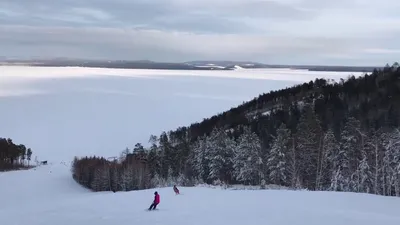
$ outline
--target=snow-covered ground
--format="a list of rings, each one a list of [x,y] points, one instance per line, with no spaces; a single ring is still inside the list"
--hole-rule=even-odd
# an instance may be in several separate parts
[[[9,225],[86,225],[90,224],[103,225],[115,224],[122,225],[144,225],[153,224],[176,225],[242,225],[247,224],[251,225],[262,224],[287,225],[301,224],[310,225],[400,225],[400,216],[398,212],[400,205],[400,198],[350,193],[318,192],[279,190],[224,190],[220,188],[198,187],[180,187],[181,195],[175,196],[172,187],[128,192],[90,192],[76,184],[71,178],[67,166],[62,164],[55,164],[40,167],[35,170],[0,173],[0,224]],[[157,211],[150,212],[145,210],[152,203],[154,191],[158,191],[161,197],[161,202]]]
[[[266,92],[321,77],[334,78],[347,77],[350,73],[333,73],[281,70],[262,70],[214,71],[168,71],[67,68],[0,67],[0,137],[12,137],[16,143],[22,143],[33,149],[34,153],[41,160],[49,160],[50,164],[29,170],[0,173],[0,225],[87,225],[91,224],[102,225],[116,224],[121,225],[148,225],[152,224],[179,225],[224,225],[263,224],[286,225],[302,224],[311,225],[396,225],[400,224],[400,198],[369,195],[365,194],[276,190],[239,190],[204,187],[180,188],[182,195],[175,196],[172,187],[139,191],[113,193],[109,192],[95,193],[86,190],[71,179],[70,162],[73,156],[93,154],[108,156],[116,155],[127,146],[146,141],[150,135],[191,123],[225,110]],[[150,212],[145,210],[150,204],[156,189],[162,195],[158,211]]]
[[[90,68],[68,67],[61,68],[43,67],[0,66],[0,137],[10,137],[17,143],[22,143],[33,149],[33,159],[37,156],[39,160],[71,161],[74,156],[97,155],[108,157],[116,156],[127,147],[131,148],[140,141],[145,147],[151,134],[158,135],[165,131],[188,125],[229,109],[264,93],[323,77],[335,79],[344,78],[352,73],[343,72],[312,72],[304,70],[276,69],[245,69],[234,71],[194,71],[148,70]],[[362,73],[353,73],[357,76]]]

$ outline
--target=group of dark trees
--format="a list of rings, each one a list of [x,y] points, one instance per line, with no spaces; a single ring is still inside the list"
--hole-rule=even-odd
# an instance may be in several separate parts
[[[359,192],[400,196],[400,69],[397,63],[382,69],[375,69],[371,74],[358,77],[351,76],[338,82],[320,79],[262,95],[235,108],[187,127],[181,127],[174,131],[164,132],[158,137],[152,135],[149,142],[151,147],[144,148],[138,143],[132,153],[127,150],[126,155],[140,155],[146,168],[145,173],[130,179],[146,179],[145,185],[134,182],[136,189],[151,187],[156,185],[207,183],[243,184],[256,185],[275,184],[293,188],[305,188],[311,190],[326,190]],[[93,188],[88,184],[94,182],[95,178],[104,176],[104,181],[118,180],[119,190],[128,190],[122,181],[128,164],[123,161],[113,164],[111,161],[99,158],[75,159],[74,179],[94,190],[111,190],[110,183],[102,188]],[[104,172],[95,172],[101,168],[106,168]]]
[[[29,163],[31,159],[32,154],[32,150],[21,144],[18,145],[14,143],[13,142],[10,138],[0,138],[0,171],[5,171],[19,169],[23,168],[27,168],[29,167]]]
[[[166,185],[151,169],[148,160],[151,157],[141,144],[137,144],[132,152],[128,149],[122,152],[120,158],[114,158],[111,160],[106,159],[103,157],[96,157],[96,156],[80,158],[75,157],[72,164],[72,169],[73,179],[80,184],[95,191],[125,191],[145,189],[161,185]],[[170,176],[168,181],[163,181],[170,184],[174,182],[182,183],[182,181],[178,181],[171,177]]]

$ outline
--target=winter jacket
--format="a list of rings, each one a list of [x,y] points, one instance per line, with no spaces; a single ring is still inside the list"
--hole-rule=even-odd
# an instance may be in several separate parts
[[[175,186],[173,189],[175,193],[179,194],[179,189]]]
[[[154,203],[157,204],[161,203],[160,202],[160,198],[159,194],[156,194],[154,199]]]

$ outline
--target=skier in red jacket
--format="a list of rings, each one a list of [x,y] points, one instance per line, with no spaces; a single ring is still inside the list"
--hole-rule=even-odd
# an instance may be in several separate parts
[[[157,205],[160,203],[160,197],[157,191],[155,193],[154,191],[155,198],[154,196],[154,200],[149,209],[149,210],[153,210],[151,209],[155,210]]]

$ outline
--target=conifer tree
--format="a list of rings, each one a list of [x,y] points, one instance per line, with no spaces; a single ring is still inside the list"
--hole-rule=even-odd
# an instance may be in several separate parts
[[[368,158],[369,158],[367,153],[364,149],[362,152],[362,158],[359,163],[356,171],[353,176],[353,185],[352,190],[357,192],[370,193],[373,188],[372,186],[373,182],[373,174],[370,167]]]
[[[169,178],[168,177],[168,171],[172,164],[174,163],[173,158],[173,147],[172,147],[168,137],[166,133],[164,132],[160,135],[159,140],[159,148],[161,152],[161,155],[160,155],[162,159],[161,162],[161,176],[165,179]]]
[[[238,139],[238,143],[235,149],[234,153],[234,161],[233,165],[235,173],[234,173],[236,180],[244,182],[250,184],[261,184],[261,182],[264,178],[263,159],[261,149],[261,145],[260,141],[258,137],[249,127],[245,127],[242,133]]]
[[[229,137],[223,129],[219,128],[215,128],[211,133],[209,141],[207,143],[206,152],[208,157],[210,161],[210,168],[209,179],[214,180],[220,180],[226,182],[224,183],[229,183],[231,180],[233,168],[233,160],[235,147],[235,143],[233,139]]]
[[[331,180],[335,173],[332,172],[337,171],[339,163],[336,158],[340,151],[339,147],[339,143],[337,141],[333,131],[332,128],[328,128],[327,132],[324,135],[322,153],[322,158],[321,160],[319,172],[320,172],[318,181],[317,186],[317,190],[324,190],[328,189],[331,185]]]
[[[209,152],[206,150],[210,149],[206,146],[210,146],[207,143],[209,139],[208,137],[204,135],[203,137],[199,137],[195,144],[194,143],[192,158],[193,162],[192,166],[193,170],[196,175],[200,180],[207,181],[209,174],[210,168],[209,170],[210,160],[211,160],[209,154],[208,156]]]
[[[153,143],[148,153],[148,163],[149,171],[151,178],[154,178],[156,174],[159,175],[161,175],[161,158],[158,146],[154,143]]]
[[[372,173],[372,190],[371,192],[375,194],[379,194],[381,193],[380,178],[381,169],[383,154],[382,146],[384,145],[384,140],[386,139],[386,135],[384,131],[382,130],[378,130],[371,128],[370,128],[367,134],[366,141],[364,145],[365,150],[366,152],[370,152],[371,157],[370,169]]]
[[[361,150],[364,144],[362,142],[364,139],[364,135],[361,131],[361,126],[359,120],[353,117],[349,117],[345,123],[343,128],[341,132],[340,148],[343,153],[342,169],[343,175],[347,181],[345,182],[350,182],[350,178],[352,173],[358,168],[358,163],[361,158]],[[349,186],[347,191],[351,191]]]
[[[107,166],[105,165],[104,165],[96,168],[94,174],[92,185],[92,188],[96,191],[106,191],[110,190],[109,170]]]
[[[299,177],[303,186],[311,190],[315,190],[318,171],[319,158],[321,146],[321,135],[322,129],[320,125],[320,122],[316,116],[312,106],[308,104],[306,104],[303,109],[297,129],[296,137],[297,137],[297,153],[298,160],[297,160],[299,171]]]
[[[289,164],[291,160],[289,158],[290,147],[289,145],[291,140],[290,139],[291,133],[290,135],[290,130],[287,129],[285,124],[281,124],[277,131],[277,135],[273,139],[271,148],[266,165],[269,172],[269,180],[274,184],[282,185],[286,186],[290,184],[291,179],[289,171],[290,166]]]
[[[26,157],[27,161],[28,159],[28,166],[30,161],[31,160],[32,152],[31,148],[28,148],[27,150]]]

